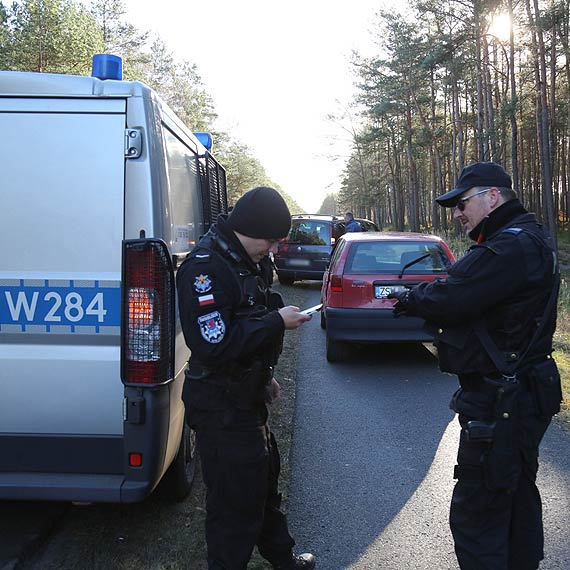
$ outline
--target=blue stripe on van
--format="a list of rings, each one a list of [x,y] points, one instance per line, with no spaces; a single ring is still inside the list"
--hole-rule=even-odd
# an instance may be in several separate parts
[[[0,332],[35,332],[66,334],[73,333],[118,334],[120,325],[121,290],[119,281],[76,280],[1,279],[0,284]]]

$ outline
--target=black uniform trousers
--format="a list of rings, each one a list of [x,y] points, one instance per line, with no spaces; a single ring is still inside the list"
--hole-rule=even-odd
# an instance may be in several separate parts
[[[281,496],[278,492],[278,479],[280,468],[280,458],[275,440],[267,424],[267,410],[263,407],[258,410],[239,410],[234,408],[212,411],[189,409],[188,418],[196,432],[203,477],[207,489],[206,510],[206,535],[209,570],[246,570],[253,548],[257,545],[260,554],[274,565],[282,564],[291,560],[294,541],[289,533],[285,516],[280,510]]]
[[[539,416],[533,399],[529,391],[522,387],[516,399],[516,418],[513,429],[512,449],[503,456],[504,463],[495,470],[514,481],[513,489],[497,489],[487,475],[485,463],[490,444],[479,441],[470,441],[465,430],[468,420],[489,420],[493,414],[494,398],[492,394],[475,391],[459,390],[454,397],[451,407],[458,412],[462,431],[460,437],[457,464],[458,479],[453,492],[450,513],[450,525],[455,543],[455,549],[461,570],[535,570],[544,556],[543,549],[544,542],[541,499],[536,484],[538,465],[538,448],[551,419]]]

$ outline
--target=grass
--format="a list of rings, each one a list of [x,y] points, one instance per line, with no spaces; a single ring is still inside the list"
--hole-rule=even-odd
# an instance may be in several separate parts
[[[142,503],[133,505],[110,505],[72,506],[44,548],[18,566],[18,570],[207,570],[204,533],[205,503],[205,489],[198,469],[191,495],[183,502],[175,504],[162,502],[159,497],[152,495]],[[274,375],[281,385],[282,398],[272,406],[270,423],[277,439],[282,461],[282,493],[287,497],[290,467],[289,454],[291,442],[299,336],[299,331],[286,331],[283,352]],[[283,295],[286,303],[304,307],[308,292],[303,283],[292,287],[275,286]],[[255,552],[248,569],[253,570],[269,570],[270,566]]]

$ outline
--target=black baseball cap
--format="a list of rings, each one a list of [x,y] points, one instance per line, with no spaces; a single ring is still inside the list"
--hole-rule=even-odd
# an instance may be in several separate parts
[[[493,162],[478,162],[463,168],[456,186],[450,191],[437,198],[436,202],[443,207],[455,207],[460,196],[470,188],[487,186],[489,187],[512,188],[512,181],[510,176],[501,165]]]

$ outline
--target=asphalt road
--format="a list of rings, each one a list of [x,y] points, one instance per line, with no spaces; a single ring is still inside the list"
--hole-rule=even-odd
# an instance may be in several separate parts
[[[458,440],[458,425],[448,403],[457,386],[457,378],[439,373],[436,358],[422,345],[387,345],[356,350],[346,363],[328,364],[325,357],[325,332],[319,328],[319,317],[302,327],[300,363],[297,381],[297,401],[292,457],[293,476],[288,508],[290,524],[297,542],[297,551],[311,551],[317,556],[319,570],[367,569],[398,570],[458,570],[447,520],[453,484],[452,474]],[[570,569],[570,436],[553,423],[542,444],[539,483],[543,500],[546,537],[546,557],[540,567],[544,570]],[[316,290],[308,300],[308,306],[319,302]]]

